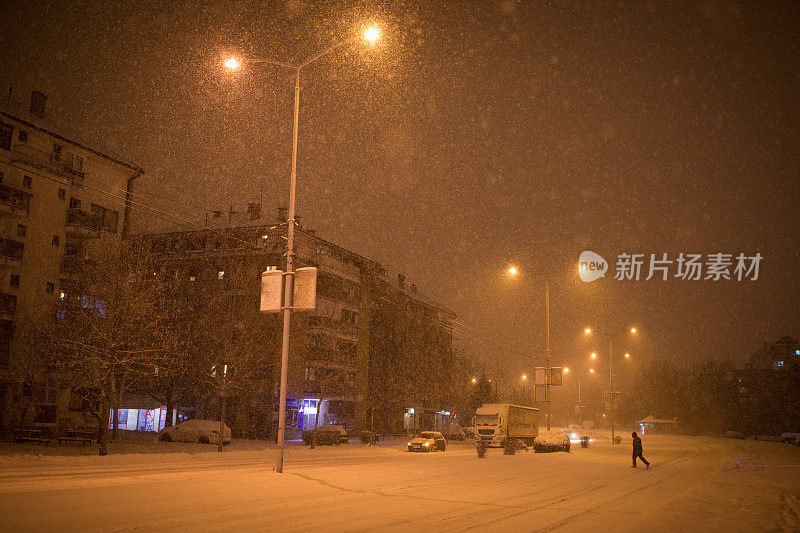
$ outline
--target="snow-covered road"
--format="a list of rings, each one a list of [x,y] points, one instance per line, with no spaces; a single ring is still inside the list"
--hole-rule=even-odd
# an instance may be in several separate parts
[[[0,529],[8,531],[140,529],[300,531],[325,530],[548,531],[751,531],[798,530],[798,497],[800,493],[800,449],[777,443],[690,437],[646,436],[644,440],[645,456],[655,465],[649,470],[630,468],[630,444],[613,447],[604,439],[585,449],[576,446],[571,453],[505,455],[494,449],[481,461],[469,444],[451,445],[445,453],[409,454],[400,446],[366,446],[358,444],[309,450],[295,443],[287,449],[285,474],[273,473],[274,449],[231,450],[218,454],[187,445],[187,453],[128,454],[104,457],[60,457],[0,456]]]

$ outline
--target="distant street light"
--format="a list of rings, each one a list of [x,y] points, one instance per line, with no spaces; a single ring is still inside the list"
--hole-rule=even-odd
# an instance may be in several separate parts
[[[592,368],[588,371],[592,374],[595,373],[595,369],[593,368]]]
[[[569,369],[568,367],[564,367],[563,370],[564,373],[569,373]]]
[[[379,39],[381,34],[379,28],[374,26],[370,26],[364,30],[363,34],[363,38],[371,44],[373,44]]]
[[[630,353],[625,353],[624,356],[626,358],[630,358]]]
[[[626,333],[636,334],[638,331],[636,327],[631,327],[627,329],[623,329],[609,333],[598,332],[605,335],[609,340],[609,380],[610,402],[610,421],[612,437],[612,446],[614,443],[615,431],[614,420],[615,402],[613,384],[613,337]],[[588,327],[583,331],[587,334],[592,334],[592,329]],[[596,353],[592,353],[592,359],[596,358]],[[625,357],[629,358],[630,354],[626,352]],[[593,373],[593,369],[589,371]]]
[[[597,354],[598,353],[594,352],[590,354],[590,356],[592,359],[596,359],[597,358]]]
[[[518,271],[517,267],[513,266],[510,266],[508,269],[508,273],[513,276],[515,276],[518,272]]]
[[[291,168],[287,225],[287,243],[284,298],[283,310],[284,314],[282,345],[279,408],[278,444],[276,469],[276,473],[282,473],[283,467],[286,416],[286,397],[288,366],[291,310],[293,302],[292,296],[293,278],[294,239],[295,219],[297,154],[300,90],[300,75],[303,68],[315,62],[336,49],[355,42],[361,38],[372,44],[380,37],[380,31],[375,27],[369,27],[361,35],[340,42],[313,56],[299,64],[293,64],[266,59],[245,60],[249,64],[269,64],[292,69],[295,73],[295,84]],[[238,58],[232,57],[223,62],[229,70],[238,70],[242,64]]]
[[[522,376],[522,380],[524,381],[527,380],[527,375],[523,374]]]
[[[474,385],[475,384],[477,383],[477,379],[476,378],[472,378],[471,381]]]

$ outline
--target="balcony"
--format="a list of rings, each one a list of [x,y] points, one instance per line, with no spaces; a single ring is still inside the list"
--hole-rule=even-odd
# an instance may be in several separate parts
[[[26,144],[16,144],[11,147],[12,157],[12,163],[22,163],[36,168],[41,169],[68,179],[73,185],[82,186],[85,178],[85,172],[73,168],[74,162],[74,157],[67,157],[55,152],[47,152],[33,147]]]
[[[16,295],[8,294],[0,294],[0,316],[12,315],[15,313],[17,304],[17,299]]]
[[[99,237],[102,224],[102,215],[72,208],[67,210],[66,215],[65,229],[68,233],[86,236]]]
[[[0,238],[0,264],[16,264],[23,259],[22,258],[24,249],[24,243],[22,242],[4,238]]]
[[[31,194],[25,191],[20,190],[6,185],[0,184],[0,216],[27,216],[29,211]]]
[[[358,335],[358,329],[356,324],[337,320],[323,316],[311,315],[308,319],[308,326],[311,328],[322,328],[334,332],[338,335],[352,337]]]

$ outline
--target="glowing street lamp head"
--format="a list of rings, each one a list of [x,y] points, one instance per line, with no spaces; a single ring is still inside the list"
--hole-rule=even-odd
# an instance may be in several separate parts
[[[629,358],[631,357],[630,354],[631,353],[625,353],[624,356],[625,358]]]
[[[630,327],[630,333],[635,334],[638,332],[638,331],[636,327],[632,327],[631,329]]]
[[[590,356],[592,359],[596,359],[597,357],[597,356],[596,352],[592,352],[590,355]]]
[[[587,327],[584,329],[584,333],[587,334],[587,335],[592,333],[592,332],[591,328]]]
[[[380,29],[375,26],[370,26],[365,29],[363,33],[363,38],[370,43],[373,44],[380,38],[381,34]]]
[[[507,270],[510,275],[515,276],[517,273],[518,275],[518,269],[517,267],[512,265]]]
[[[477,379],[476,378],[472,378],[472,380],[471,380],[473,384],[477,383]]]
[[[592,368],[588,371],[592,374],[594,374],[595,370]]]
[[[523,374],[522,376],[522,380],[527,380],[527,375]]]
[[[237,70],[241,68],[241,63],[237,58],[233,57],[231,57],[224,62],[225,67],[231,70]]]
[[[564,367],[563,372],[565,373],[569,373],[569,369],[568,367]]]

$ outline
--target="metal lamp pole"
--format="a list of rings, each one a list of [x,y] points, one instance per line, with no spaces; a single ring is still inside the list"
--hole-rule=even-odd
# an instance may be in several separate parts
[[[333,51],[343,46],[356,41],[359,37],[355,37],[336,44],[298,65],[263,59],[249,61],[253,63],[265,63],[290,68],[295,71],[294,111],[293,120],[291,170],[287,226],[287,243],[284,293],[280,388],[279,397],[279,420],[277,440],[277,457],[275,470],[279,473],[283,473],[286,416],[286,404],[291,315],[293,303],[293,284],[294,272],[293,268],[296,188],[297,147],[298,139],[300,84],[300,77],[301,69]],[[379,37],[378,29],[370,28],[364,34],[364,38],[373,42]]]
[[[615,402],[614,401],[613,378],[613,335],[609,335],[610,348],[609,355],[609,382],[611,406],[610,413],[611,432],[612,440],[612,446],[615,442],[614,410],[615,411],[614,407]]]
[[[546,285],[546,355],[545,359],[546,373],[545,398],[547,405],[547,431],[550,431],[551,427],[551,412],[550,389],[551,377],[550,342],[550,300],[549,281]]]
[[[615,432],[614,416],[615,412],[615,402],[613,384],[613,340],[614,336],[629,332],[634,334],[638,332],[637,328],[633,327],[628,329],[624,329],[610,333],[602,332],[598,332],[607,336],[609,340],[609,381],[610,403],[610,420],[612,441],[612,445],[614,444]],[[587,334],[592,332],[591,328],[587,328],[586,331]]]

